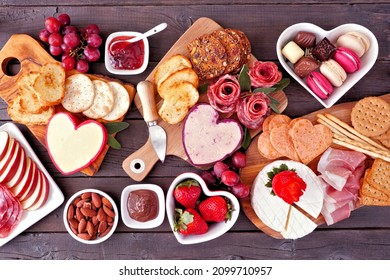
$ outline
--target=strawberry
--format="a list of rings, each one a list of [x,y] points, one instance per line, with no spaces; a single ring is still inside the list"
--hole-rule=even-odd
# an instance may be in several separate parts
[[[188,179],[178,184],[175,188],[173,194],[177,202],[179,202],[183,207],[188,208],[195,208],[196,204],[197,201],[201,193],[201,189],[199,184],[196,180],[190,179]]]
[[[300,195],[301,197],[306,189],[306,184],[300,176],[294,171],[286,170],[276,174],[272,179],[272,188],[275,194],[285,201],[286,203],[291,204],[299,201]]]
[[[227,203],[227,200],[221,196],[211,196],[213,197],[208,197],[208,198],[199,203],[198,207],[200,215],[202,216],[205,221],[210,222],[219,222],[230,219],[231,209],[231,207],[229,203]]]
[[[202,234],[206,233],[208,230],[208,226],[206,222],[205,221],[196,210],[192,208],[188,208],[183,211],[182,209],[176,208],[175,211],[176,211],[176,215],[175,220],[176,220],[174,229],[184,235],[188,235],[195,234],[195,235]]]

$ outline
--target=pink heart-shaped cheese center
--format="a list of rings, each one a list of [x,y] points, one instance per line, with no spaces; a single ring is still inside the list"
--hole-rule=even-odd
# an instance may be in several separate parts
[[[276,50],[279,61],[286,71],[311,94],[325,107],[328,108],[334,104],[353,86],[373,67],[378,55],[378,43],[374,34],[366,28],[357,24],[347,24],[341,25],[329,31],[324,30],[316,25],[309,23],[299,23],[291,26],[284,30],[277,41]],[[342,86],[335,88],[329,98],[324,100],[319,97],[307,86],[306,79],[302,79],[295,74],[293,67],[293,65],[284,58],[281,52],[282,49],[288,42],[293,40],[295,35],[300,31],[304,31],[314,33],[316,36],[316,42],[321,41],[324,37],[328,38],[331,43],[335,44],[339,36],[348,32],[353,31],[361,32],[367,36],[370,41],[370,46],[368,50],[361,58],[361,68],[357,71],[351,74],[348,74],[346,79]]]
[[[51,158],[58,170],[64,174],[72,174],[88,166],[99,156],[107,141],[107,133],[103,125],[93,120],[88,120],[78,124],[77,120],[71,115],[67,113],[58,113],[53,116],[47,126],[46,142],[48,151]]]

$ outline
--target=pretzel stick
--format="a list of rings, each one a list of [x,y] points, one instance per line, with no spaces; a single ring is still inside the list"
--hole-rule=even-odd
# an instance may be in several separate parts
[[[346,123],[342,121],[333,115],[328,113],[324,115],[326,117],[338,125],[342,127],[348,131],[355,135],[364,141],[380,149],[387,151],[389,151],[387,148],[379,144],[368,137],[360,133]]]
[[[332,139],[333,143],[339,145],[356,151],[361,152],[372,157],[373,158],[380,158],[388,162],[390,162],[390,158],[386,156],[370,151],[353,145],[339,140],[337,139]]]

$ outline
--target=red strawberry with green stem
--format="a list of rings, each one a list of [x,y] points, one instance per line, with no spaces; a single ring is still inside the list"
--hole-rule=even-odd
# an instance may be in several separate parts
[[[227,220],[229,220],[231,215],[231,206],[224,197],[220,196],[211,196],[213,197],[208,197],[208,198],[199,203],[198,207],[200,215],[202,216],[205,221],[210,222],[219,222]]]
[[[182,209],[176,208],[175,210],[176,212],[174,230],[179,232],[184,235],[188,235],[195,234],[193,235],[203,234],[207,232],[208,230],[208,226],[206,222],[205,221],[195,209],[189,208],[183,211]]]
[[[299,199],[303,194],[306,189],[306,184],[300,176],[294,171],[289,170],[285,170],[276,174],[272,179],[272,188],[275,194],[285,201],[286,203],[291,204],[299,201]]]
[[[178,184],[175,188],[173,194],[177,202],[181,204],[183,207],[188,208],[195,208],[196,204],[197,201],[200,196],[201,192],[201,188],[199,183],[195,180],[191,179],[188,179]]]

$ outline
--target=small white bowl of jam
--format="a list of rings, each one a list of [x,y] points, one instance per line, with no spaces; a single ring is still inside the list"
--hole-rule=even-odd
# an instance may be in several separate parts
[[[128,31],[121,31],[110,34],[107,39],[105,45],[105,67],[110,73],[120,75],[134,75],[139,74],[145,71],[148,65],[149,59],[149,43],[147,38],[131,43],[121,40],[127,40],[142,34],[138,32]],[[116,41],[122,41],[114,44],[112,44]]]
[[[127,186],[122,192],[121,197],[121,216],[124,223],[127,227],[137,229],[146,229],[158,227],[162,224],[165,216],[165,202],[164,193],[160,186],[152,184],[135,184]]]

